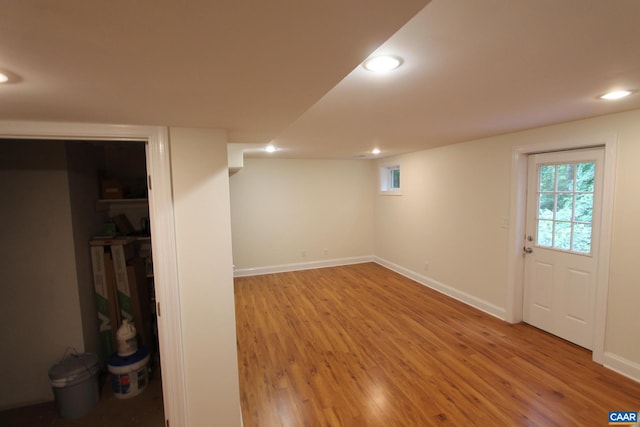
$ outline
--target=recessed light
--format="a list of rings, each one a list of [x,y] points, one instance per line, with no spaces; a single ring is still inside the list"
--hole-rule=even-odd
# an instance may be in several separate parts
[[[628,96],[632,94],[632,91],[628,90],[619,90],[617,91],[612,91],[600,96],[600,99],[609,100],[615,100],[623,98]]]
[[[374,148],[371,152],[372,154],[377,155],[381,153],[381,150],[377,148]]]
[[[0,83],[5,83],[9,81],[9,76],[8,76],[2,72],[0,72]]]
[[[368,59],[363,63],[363,67],[369,71],[378,72],[390,71],[400,66],[402,62],[400,58],[393,56],[387,55],[382,56],[375,56]]]
[[[277,149],[276,147],[272,145],[267,145],[264,150],[269,153],[273,153],[277,151]]]

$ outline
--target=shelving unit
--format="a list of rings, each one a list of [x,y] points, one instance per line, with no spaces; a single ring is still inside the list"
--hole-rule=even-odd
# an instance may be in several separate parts
[[[151,364],[153,367],[158,366],[159,362],[157,336],[157,328],[154,279],[153,268],[151,261],[151,243],[152,237],[148,235],[135,234],[141,231],[136,229],[136,232],[126,235],[132,241],[135,248],[136,256],[144,260],[145,275],[146,285],[148,290],[150,315],[150,321],[148,325],[136,325],[137,328],[148,328],[151,339],[147,338],[146,345],[151,349],[154,355]],[[148,218],[148,198],[124,198],[120,199],[99,199],[95,200],[95,210],[98,212],[106,212],[112,219],[116,216],[125,216],[132,226],[139,223],[139,219]]]

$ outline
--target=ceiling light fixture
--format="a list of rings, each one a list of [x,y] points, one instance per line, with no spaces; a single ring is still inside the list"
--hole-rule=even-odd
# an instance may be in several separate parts
[[[0,72],[0,83],[5,83],[9,81],[9,76],[8,76],[2,72]]]
[[[275,146],[271,145],[267,145],[264,150],[269,153],[273,153],[277,151],[277,148]]]
[[[371,152],[372,154],[377,155],[381,153],[381,150],[377,148],[374,148]]]
[[[615,100],[623,98],[628,96],[632,94],[632,91],[628,90],[617,90],[619,91],[614,91],[604,94],[599,97],[600,99],[609,100]]]
[[[392,70],[398,67],[402,64],[402,60],[398,57],[387,55],[382,56],[375,56],[368,59],[363,63],[363,67],[369,71],[378,72],[383,72]]]

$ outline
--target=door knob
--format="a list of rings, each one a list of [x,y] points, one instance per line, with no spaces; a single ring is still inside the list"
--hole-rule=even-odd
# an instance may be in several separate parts
[[[528,254],[533,252],[533,249],[530,247],[525,247],[523,248],[524,252]]]

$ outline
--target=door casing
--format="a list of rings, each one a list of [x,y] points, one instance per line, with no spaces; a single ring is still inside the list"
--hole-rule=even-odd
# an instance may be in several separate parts
[[[522,249],[525,241],[525,225],[528,155],[531,154],[603,146],[605,153],[602,204],[602,212],[600,236],[598,268],[595,299],[594,336],[592,358],[597,363],[603,364],[606,328],[607,306],[613,221],[613,201],[615,186],[615,176],[617,133],[590,135],[574,139],[550,141],[515,146],[512,150],[510,196],[509,233],[508,241],[506,320],[511,323],[520,323],[523,319],[524,269],[524,257]]]
[[[162,304],[162,312],[158,319],[158,330],[160,349],[162,356],[162,376],[165,417],[167,425],[184,426],[188,425],[186,390],[184,370],[180,301],[180,292],[177,270],[177,256],[175,232],[168,131],[165,127],[47,122],[12,121],[0,121],[0,138],[29,139],[102,140],[144,141],[147,145],[146,150],[147,171],[151,184],[149,194],[149,208],[153,238],[152,247],[156,293],[156,301]]]
[[[595,288],[599,255],[599,240],[601,221],[602,184],[604,173],[604,148],[598,147],[585,150],[568,150],[556,152],[529,155],[528,170],[527,206],[525,228],[527,239],[524,245],[532,250],[525,255],[525,278],[523,316],[525,322],[588,349],[593,349]],[[591,249],[589,254],[574,253],[538,245],[537,215],[538,211],[538,190],[540,175],[539,166],[547,164],[581,163],[595,161],[592,219]],[[571,289],[570,276],[581,282],[580,290],[573,288],[578,294],[572,295],[565,294]],[[541,298],[550,304],[546,307],[535,304],[537,291],[542,292]],[[538,273],[550,275],[543,282],[551,285],[548,289],[536,279]],[[564,297],[581,302],[580,304],[569,304]],[[543,270],[539,269],[540,265],[544,265]]]

